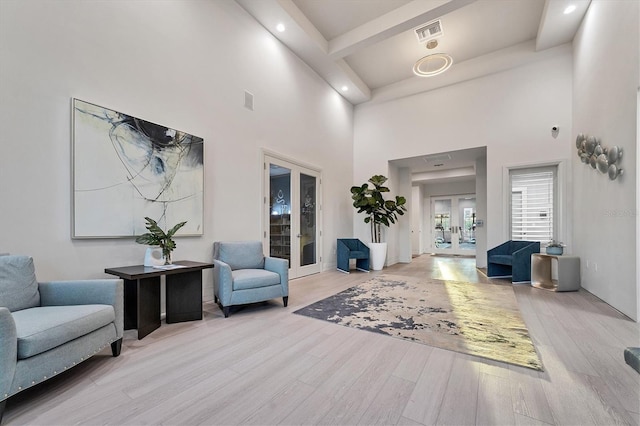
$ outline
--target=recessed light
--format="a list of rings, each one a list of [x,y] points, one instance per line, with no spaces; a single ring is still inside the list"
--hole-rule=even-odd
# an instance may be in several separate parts
[[[563,13],[565,14],[569,14],[576,10],[576,6],[572,4],[565,8]]]
[[[345,85],[341,87],[341,89],[343,92],[347,92],[349,89],[349,87]]]
[[[286,28],[285,28],[284,24],[280,23],[278,25],[277,23],[276,30],[279,32],[284,32]]]

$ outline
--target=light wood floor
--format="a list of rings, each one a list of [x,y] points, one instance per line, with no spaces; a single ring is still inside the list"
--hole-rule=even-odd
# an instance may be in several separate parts
[[[505,281],[489,280],[475,270],[475,259],[434,257],[422,255],[409,264],[397,264],[380,272],[343,274],[333,270],[290,282],[289,308],[283,308],[281,300],[249,306],[225,319],[216,305],[206,303],[204,321],[165,325],[139,342],[127,331],[121,356],[115,359],[106,351],[39,386],[20,393],[8,401],[3,424],[55,425],[78,424],[216,424],[297,425],[301,424],[500,425],[591,425],[638,424],[640,419],[640,375],[624,363],[623,351],[626,346],[640,346],[640,327],[586,291],[556,294],[524,285],[513,286],[520,308],[544,366],[544,373],[291,314],[299,308],[382,273],[452,279],[507,285]]]

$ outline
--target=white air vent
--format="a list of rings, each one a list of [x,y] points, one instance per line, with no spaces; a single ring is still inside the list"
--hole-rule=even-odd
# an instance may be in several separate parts
[[[245,91],[244,102],[244,107],[249,110],[253,111],[254,109],[254,95],[247,91]]]
[[[431,155],[423,157],[423,160],[427,163],[440,162],[448,160],[451,160],[452,158],[450,154],[433,154],[435,155]]]
[[[419,27],[414,30],[420,44],[434,38],[442,37],[443,33],[442,25],[440,20],[436,20]]]

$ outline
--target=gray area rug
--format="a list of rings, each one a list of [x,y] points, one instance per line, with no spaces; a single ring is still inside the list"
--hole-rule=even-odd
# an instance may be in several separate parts
[[[513,289],[509,286],[449,281],[388,275],[381,275],[298,310],[295,313],[347,326],[384,334],[446,349],[535,369],[542,370],[542,365],[520,314]]]

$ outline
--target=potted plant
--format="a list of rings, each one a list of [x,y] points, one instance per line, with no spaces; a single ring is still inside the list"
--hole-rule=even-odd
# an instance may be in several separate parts
[[[563,253],[564,244],[555,240],[552,240],[547,244],[546,249],[546,253],[550,255],[562,255]]]
[[[403,215],[406,210],[405,205],[407,200],[402,196],[396,196],[395,201],[391,200],[384,200],[383,193],[391,191],[383,184],[388,180],[385,176],[379,175],[374,175],[366,182],[360,186],[352,186],[351,191],[353,202],[353,206],[358,209],[357,213],[365,213],[364,222],[371,225],[371,244],[370,248],[371,256],[371,265],[373,270],[381,270],[384,265],[387,247],[386,242],[381,242],[381,224],[388,227],[398,219],[397,215]],[[369,187],[369,183],[373,185],[373,189]]]
[[[176,248],[176,244],[172,237],[173,237],[178,230],[187,223],[186,221],[178,223],[175,226],[165,233],[158,225],[156,221],[148,217],[145,217],[148,232],[137,237],[135,241],[140,244],[159,247],[161,248],[165,266],[171,264],[171,252]]]

